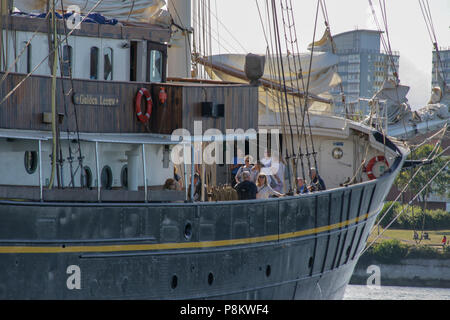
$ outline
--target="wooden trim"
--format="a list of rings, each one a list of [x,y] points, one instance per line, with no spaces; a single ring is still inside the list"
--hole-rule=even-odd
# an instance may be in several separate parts
[[[100,38],[106,38],[130,40],[147,40],[162,44],[168,42],[170,39],[170,29],[161,27],[160,26],[147,24],[140,26],[125,25],[124,23],[115,25],[105,25],[85,22],[81,24],[81,28],[73,31],[72,36],[80,36]],[[9,30],[33,32],[39,29],[42,33],[47,33],[47,20],[42,18],[35,18],[16,16],[10,16],[8,27]],[[63,21],[59,20],[58,23],[57,30],[59,34],[63,35],[65,32]],[[6,22],[3,20],[3,27],[6,27]]]

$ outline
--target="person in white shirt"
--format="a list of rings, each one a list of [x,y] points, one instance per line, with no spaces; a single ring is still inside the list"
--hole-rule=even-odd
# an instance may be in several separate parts
[[[269,179],[269,183],[272,188],[276,191],[279,192],[283,192],[284,187],[285,165],[284,160],[281,155],[278,157],[272,157],[271,168],[270,166],[271,174],[271,175]]]
[[[257,200],[258,199],[266,199],[272,196],[280,197],[284,196],[284,195],[272,189],[268,183],[268,181],[267,176],[263,173],[261,172],[258,176],[256,186],[257,184],[258,191],[256,195]]]
[[[260,173],[263,166],[261,162],[259,161],[257,161],[257,162],[252,168],[250,172],[251,176],[251,180],[256,184],[257,183],[257,179],[259,174]]]

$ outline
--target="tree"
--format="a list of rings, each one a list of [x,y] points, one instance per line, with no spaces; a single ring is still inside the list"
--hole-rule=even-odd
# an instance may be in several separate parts
[[[410,183],[407,189],[415,196],[444,165],[448,161],[450,157],[442,156],[438,157],[430,164],[410,169],[403,170],[396,179],[395,183],[398,188],[403,189],[417,170],[421,169]],[[432,193],[441,196],[450,197],[449,183],[450,179],[450,173],[447,167],[439,173],[433,182],[428,185],[421,193],[418,197],[423,209],[426,210],[427,200]],[[442,152],[442,148],[440,147],[432,153],[434,147],[433,145],[425,144],[412,152],[407,158],[411,160],[423,160],[432,158],[438,155]]]

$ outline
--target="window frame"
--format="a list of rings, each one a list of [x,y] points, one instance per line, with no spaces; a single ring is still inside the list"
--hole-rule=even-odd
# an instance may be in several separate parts
[[[70,45],[65,44],[62,48],[62,58],[61,69],[62,67],[61,73],[63,77],[71,77],[73,73],[73,47]],[[67,52],[64,50],[66,50],[69,49],[68,52],[69,56],[67,61],[66,58]],[[67,67],[68,73],[68,74],[65,73]]]
[[[146,76],[146,80],[147,82],[151,82],[150,78],[151,72],[151,52],[153,51],[157,51],[161,52],[162,61],[162,65],[161,82],[166,82],[167,78],[166,72],[167,60],[167,47],[164,45],[156,43],[149,41],[147,41],[147,61],[146,68],[147,66]]]
[[[89,78],[92,80],[97,80],[99,79],[100,69],[100,51],[99,47],[95,46],[94,46],[90,48],[90,73]],[[93,77],[93,73],[94,67],[93,62],[94,59],[96,59],[96,61],[94,61],[95,64],[96,62],[95,71],[95,77]],[[96,54],[97,55],[93,56],[93,51],[95,51],[96,49]]]
[[[102,51],[103,63],[103,80],[106,81],[113,81],[114,79],[114,52],[113,48],[109,47],[104,47]],[[108,49],[110,50],[111,55],[110,67],[111,65],[110,80],[106,75],[106,54],[105,54]]]

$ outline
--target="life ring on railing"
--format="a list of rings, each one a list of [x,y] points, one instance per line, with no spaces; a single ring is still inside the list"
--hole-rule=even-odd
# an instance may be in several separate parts
[[[147,89],[143,88],[141,88],[138,92],[136,98],[136,114],[140,122],[145,123],[149,121],[152,111],[153,104],[150,93]],[[141,101],[143,96],[145,96],[147,103],[147,108],[145,114],[142,112],[141,105]]]
[[[383,162],[386,164],[387,168],[389,168],[389,164],[383,155],[374,157],[371,159],[370,160],[365,168],[365,170],[367,174],[369,179],[372,180],[377,178],[373,173],[372,169],[377,162]]]

